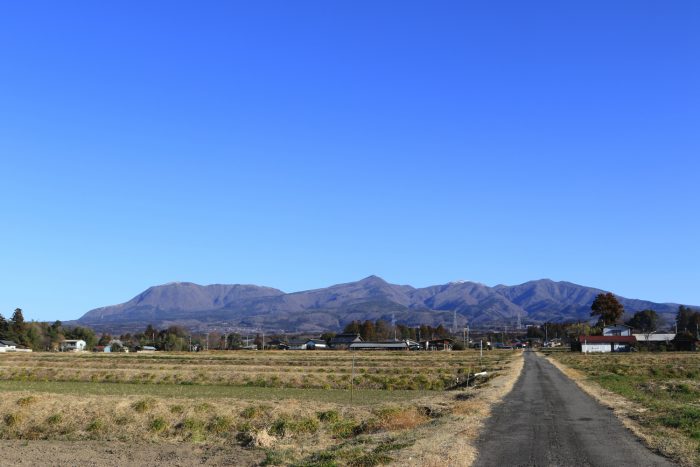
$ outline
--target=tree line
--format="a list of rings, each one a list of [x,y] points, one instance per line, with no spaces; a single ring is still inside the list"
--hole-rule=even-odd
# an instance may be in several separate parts
[[[12,341],[19,345],[36,351],[43,350],[58,350],[61,342],[67,339],[83,339],[91,349],[98,341],[97,335],[91,329],[78,326],[65,328],[59,320],[51,324],[45,322],[25,321],[21,308],[16,308],[9,320],[0,313],[0,339]]]
[[[412,327],[401,324],[397,324],[393,326],[389,322],[382,320],[373,321],[369,320],[364,321],[354,320],[346,325],[343,330],[343,333],[359,334],[364,341],[370,341],[387,340],[395,338],[400,339],[422,340],[449,337],[451,332],[441,324],[436,327],[423,324],[416,327]]]

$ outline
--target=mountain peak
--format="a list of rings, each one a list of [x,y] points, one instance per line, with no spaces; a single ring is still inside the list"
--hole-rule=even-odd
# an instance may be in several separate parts
[[[389,284],[385,280],[380,277],[376,275],[371,275],[369,276],[364,278],[357,282],[360,283],[368,283],[385,284]]]
[[[586,321],[590,319],[590,305],[601,290],[565,282],[556,282],[550,279],[540,279],[513,286],[501,285],[490,287],[477,282],[461,280],[417,289],[410,286],[391,284],[375,274],[360,280],[319,289],[288,293],[275,289],[250,285],[215,284],[203,286],[188,282],[173,282],[148,289],[127,302],[89,311],[77,323],[113,332],[117,329],[139,330],[149,323],[159,326],[180,323],[196,329],[266,329],[291,332],[313,332],[342,329],[351,320],[390,320],[394,316],[403,324],[413,326],[422,324],[449,325],[454,321],[454,312],[474,326],[486,327],[514,323],[520,318],[524,324],[551,321]],[[647,308],[655,309],[666,323],[672,322],[678,306],[620,298],[628,314]]]

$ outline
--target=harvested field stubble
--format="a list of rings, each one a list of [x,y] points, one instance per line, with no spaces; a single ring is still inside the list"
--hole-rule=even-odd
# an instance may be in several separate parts
[[[267,464],[301,462],[311,465],[328,463],[373,465],[390,462],[398,452],[414,444],[421,427],[440,422],[458,406],[460,410],[473,402],[471,398],[479,389],[469,387],[469,401],[464,403],[456,396],[466,391],[445,391],[476,371],[505,372],[517,352],[491,352],[481,362],[476,352],[437,352],[352,354],[347,352],[230,352],[226,353],[139,355],[42,354],[1,356],[0,374],[10,381],[0,381],[0,438],[42,440],[95,440],[129,442],[203,443],[208,445],[252,447],[266,450]],[[353,356],[355,360],[355,378],[352,404],[349,389]]]
[[[227,352],[201,354],[175,353],[156,355],[118,354],[27,354],[3,355],[0,359],[0,380],[13,381],[110,382],[143,384],[222,385],[283,388],[324,389],[346,389],[350,384],[352,361],[352,354],[348,352]],[[440,390],[452,386],[461,374],[471,369],[494,370],[507,361],[507,356],[501,352],[488,354],[480,363],[477,352],[400,352],[402,353],[357,354],[355,365],[355,386],[360,389],[405,390]]]

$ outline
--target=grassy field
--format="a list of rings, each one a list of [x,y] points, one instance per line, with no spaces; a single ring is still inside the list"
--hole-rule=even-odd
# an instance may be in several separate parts
[[[265,450],[267,465],[375,465],[390,462],[395,453],[416,443],[415,428],[438,423],[452,412],[478,408],[472,401],[489,379],[466,388],[467,375],[485,370],[491,375],[504,372],[519,352],[501,351],[487,352],[482,360],[476,351],[389,353],[245,351],[227,352],[152,354],[64,354],[50,353],[0,354],[0,439],[82,440],[215,443]]]
[[[631,411],[630,415],[642,428],[650,438],[652,446],[671,455],[687,465],[700,465],[700,354],[675,352],[661,353],[584,354],[565,352],[550,353],[553,358],[567,366],[583,373],[588,379],[634,403],[639,409]]]

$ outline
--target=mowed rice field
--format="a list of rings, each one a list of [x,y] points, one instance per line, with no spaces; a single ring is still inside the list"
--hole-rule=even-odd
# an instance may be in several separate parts
[[[641,426],[652,447],[687,465],[700,465],[700,353],[683,352],[594,354],[585,354],[570,352],[551,352],[551,356],[565,365],[579,371],[604,388],[617,394],[632,402],[635,406],[625,410],[632,419]]]
[[[519,351],[491,351],[480,358],[478,351],[444,352],[378,352],[356,353],[337,351],[235,351],[225,352],[129,354],[0,353],[0,437],[5,439],[94,440],[140,442],[187,442],[231,445],[264,451],[266,464],[341,465],[374,465],[390,462],[394,453],[416,442],[412,430],[446,416],[489,384],[489,377],[503,373]],[[490,376],[473,381],[466,387],[468,375],[486,370]]]

